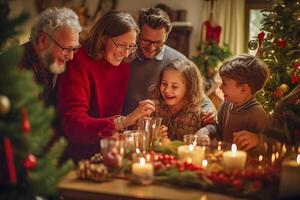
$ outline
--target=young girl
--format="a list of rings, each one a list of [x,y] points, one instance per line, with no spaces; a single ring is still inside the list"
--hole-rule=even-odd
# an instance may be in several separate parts
[[[214,133],[216,128],[215,123],[215,119],[216,111],[212,103],[205,95],[203,87],[203,80],[199,71],[195,64],[186,59],[176,59],[164,67],[160,75],[157,85],[150,86],[149,91],[151,98],[155,99],[156,108],[153,114],[155,116],[159,116],[163,118],[163,123],[168,127],[168,137],[172,140],[183,140],[183,136],[187,134],[195,134],[197,131],[200,135],[206,134],[207,136],[210,132]]]

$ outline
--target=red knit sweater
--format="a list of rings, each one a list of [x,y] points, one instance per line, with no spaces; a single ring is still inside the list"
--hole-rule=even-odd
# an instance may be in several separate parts
[[[130,69],[128,63],[122,63],[118,66],[113,66],[104,59],[96,61],[87,55],[86,49],[83,46],[75,55],[73,60],[68,62],[67,71],[61,77],[58,84],[57,99],[57,109],[60,121],[65,135],[69,141],[69,156],[76,160],[84,158],[88,158],[99,151],[99,138],[110,136],[115,128],[113,120],[116,116],[121,114],[125,96],[127,89]]]

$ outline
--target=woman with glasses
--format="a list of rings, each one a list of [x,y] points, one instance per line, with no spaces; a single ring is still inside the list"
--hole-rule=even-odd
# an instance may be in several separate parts
[[[66,72],[62,77],[59,84],[58,89],[57,109],[64,133],[69,141],[69,147],[67,150],[67,156],[72,158],[76,162],[82,159],[87,159],[99,151],[99,139],[112,136],[117,132],[121,132],[126,128],[135,123],[139,118],[150,114],[154,109],[154,103],[149,100],[142,101],[136,109],[126,116],[120,116],[126,94],[129,76],[129,63],[123,61],[127,58],[137,49],[136,40],[139,29],[132,16],[126,12],[116,11],[109,11],[93,26],[88,37],[82,44],[82,46],[76,54],[73,60],[68,63],[68,67]]]

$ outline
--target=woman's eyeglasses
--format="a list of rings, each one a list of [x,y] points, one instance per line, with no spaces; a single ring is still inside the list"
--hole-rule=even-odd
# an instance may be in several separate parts
[[[71,48],[66,48],[61,46],[49,33],[46,33],[51,40],[59,47],[61,48],[61,53],[65,55],[71,53],[75,53],[80,49],[81,45]]]
[[[128,45],[130,46],[128,47],[125,45],[116,43],[111,37],[111,39],[112,41],[116,47],[119,52],[123,52],[127,50],[130,52],[128,53],[132,53],[138,49],[136,48],[138,48],[136,44],[132,45]]]

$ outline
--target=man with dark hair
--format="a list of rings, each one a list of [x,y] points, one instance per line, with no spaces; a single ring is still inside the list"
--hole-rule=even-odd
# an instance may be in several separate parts
[[[139,48],[137,52],[136,58],[132,61],[130,69],[130,75],[128,89],[126,98],[125,102],[125,106],[123,110],[124,114],[128,114],[137,106],[139,101],[149,98],[148,95],[148,89],[150,85],[155,84],[163,67],[171,61],[177,58],[185,58],[185,56],[176,50],[166,45],[165,43],[172,28],[172,25],[168,16],[166,12],[158,8],[149,8],[143,9],[139,12],[138,24],[140,28],[140,31],[137,43]]]
[[[123,112],[126,115],[134,110],[142,100],[149,98],[148,89],[151,85],[155,84],[158,80],[163,67],[165,66],[175,59],[187,59],[183,54],[165,44],[172,27],[169,17],[166,12],[159,8],[149,8],[143,9],[139,12],[138,24],[140,28],[140,31],[137,42],[139,48],[138,49],[136,57],[131,63],[130,70],[130,75],[127,94],[124,105]],[[216,111],[214,106],[207,96],[205,96],[201,106],[203,111],[202,124],[210,127],[199,129],[199,135],[208,135],[211,128],[213,133],[216,126],[210,124],[215,124],[215,119]]]

